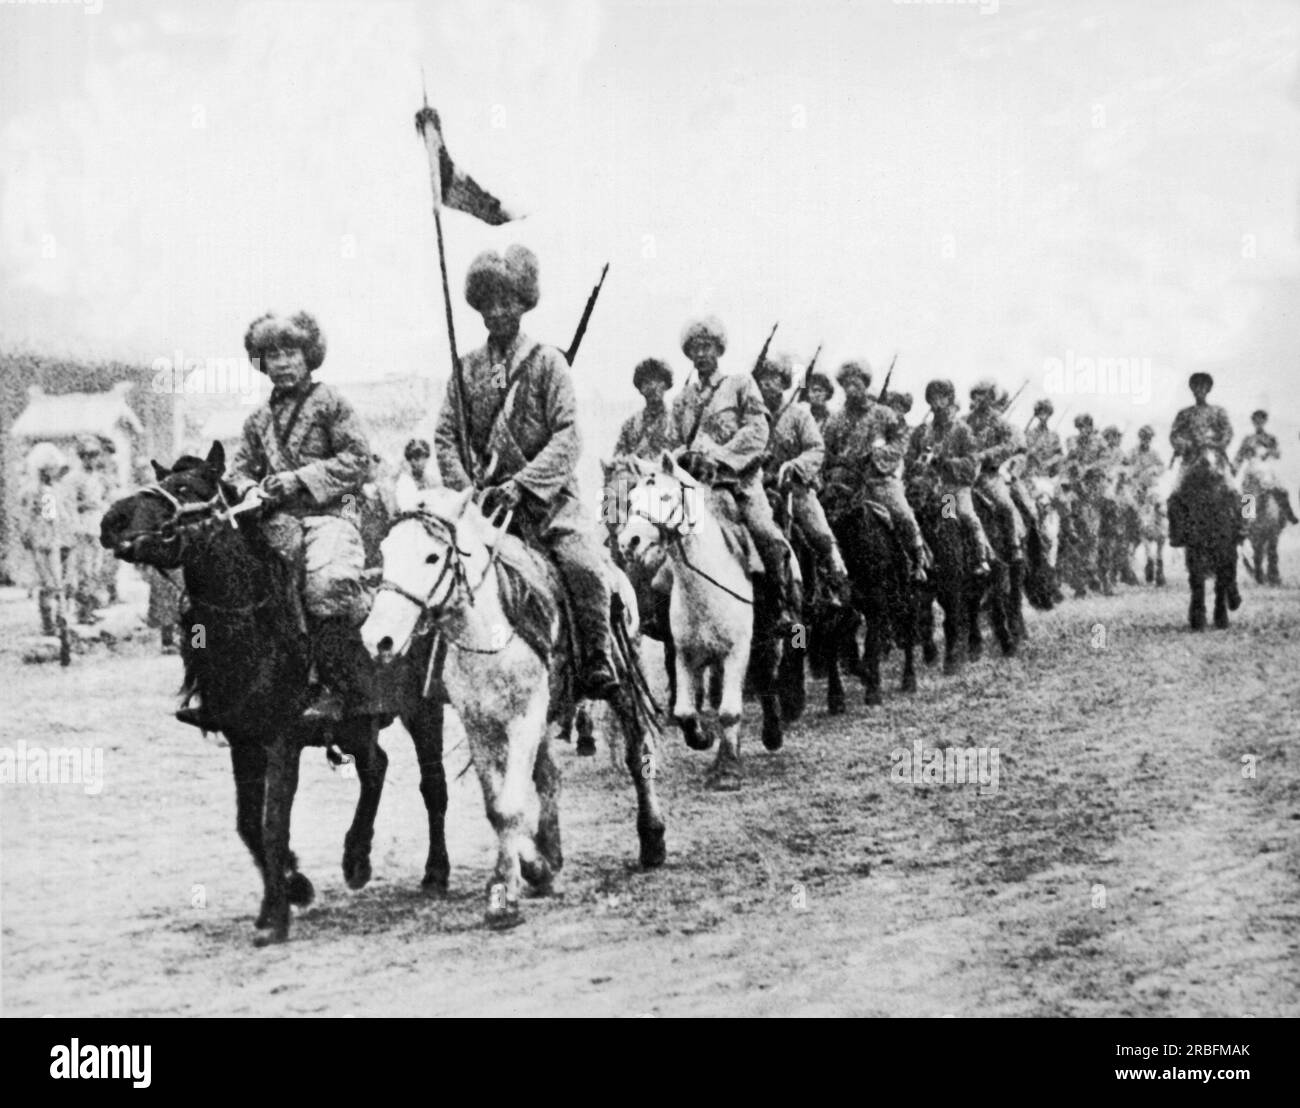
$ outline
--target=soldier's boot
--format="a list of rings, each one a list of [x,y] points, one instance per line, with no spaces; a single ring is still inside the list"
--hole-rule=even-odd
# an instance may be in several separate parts
[[[1155,584],[1158,587],[1164,587],[1166,583],[1163,560],[1162,557],[1156,561]]]
[[[339,720],[348,716],[362,716],[375,714],[373,664],[361,638],[359,630],[348,617],[330,617],[316,621],[315,638],[317,669],[322,682],[312,701],[304,710],[301,717],[304,721]]]
[[[1292,508],[1290,500],[1289,493],[1285,488],[1279,487],[1274,492],[1284,519],[1288,522],[1294,525],[1300,524],[1300,522]]]
[[[49,589],[40,589],[38,602],[42,629],[42,633],[47,636],[54,636],[58,634],[58,629],[56,617],[58,608],[57,595],[57,590]]]
[[[608,612],[600,597],[575,596],[572,601],[581,658],[581,678],[579,686],[580,695],[593,700],[607,700],[620,685],[612,653],[612,640]]]

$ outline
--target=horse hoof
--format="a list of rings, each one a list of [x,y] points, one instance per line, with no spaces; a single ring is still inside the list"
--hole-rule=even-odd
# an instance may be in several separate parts
[[[937,647],[932,643],[925,643],[922,648],[923,661],[928,665],[932,665],[937,662],[939,654]]]
[[[288,875],[287,884],[287,899],[290,904],[300,908],[309,906],[314,900],[314,887],[309,879],[300,872],[295,872]]]
[[[640,864],[643,869],[650,869],[657,868],[663,865],[666,859],[665,830],[661,827],[644,832],[640,836]]]
[[[1229,629],[1230,623],[1226,614],[1222,616],[1216,616],[1213,621],[1215,629],[1224,630]]]
[[[440,897],[447,895],[449,888],[449,879],[446,873],[426,873],[421,883],[421,889],[430,895]]]
[[[687,745],[690,749],[700,751],[708,750],[712,747],[714,739],[711,733],[701,727],[698,718],[691,718],[677,721],[683,733]]]
[[[914,675],[907,675],[902,681],[900,688],[903,693],[915,693],[917,690],[917,681]]]
[[[496,931],[506,931],[514,928],[524,921],[517,902],[507,902],[500,906],[490,905],[485,914],[485,922],[489,929]]]
[[[368,854],[355,856],[345,855],[343,866],[345,881],[349,888],[355,891],[364,887],[371,880],[372,870]]]
[[[576,746],[576,751],[577,755],[585,757],[595,756],[597,752],[597,745],[594,736],[586,735],[581,735],[578,739]]]
[[[1228,586],[1227,595],[1228,610],[1235,611],[1241,606],[1242,600],[1240,593],[1235,584]]]
[[[846,703],[843,694],[839,696],[829,696],[827,709],[828,715],[843,715],[846,711]]]
[[[275,926],[269,933],[255,936],[253,944],[257,949],[286,942],[288,938],[288,925]]]
[[[868,691],[864,696],[864,704],[869,707],[880,707],[883,703],[883,696],[879,691],[873,692]]]
[[[764,726],[761,736],[762,745],[770,752],[774,752],[780,750],[783,745],[783,733],[780,727],[775,725],[771,726]]]
[[[741,778],[738,769],[729,767],[724,769],[718,769],[711,773],[706,780],[706,788],[711,791],[724,792],[738,792],[741,787]]]

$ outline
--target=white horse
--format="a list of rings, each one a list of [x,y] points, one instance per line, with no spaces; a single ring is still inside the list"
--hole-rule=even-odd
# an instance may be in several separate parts
[[[382,545],[384,580],[361,635],[375,656],[403,654],[415,635],[437,630],[447,647],[440,680],[446,697],[461,718],[483,790],[488,818],[498,835],[498,859],[488,887],[487,920],[494,927],[518,923],[522,879],[540,893],[547,893],[562,862],[559,821],[559,771],[550,752],[551,742],[572,724],[577,703],[558,576],[544,557],[510,535],[499,534],[472,501],[470,494],[441,489],[425,492],[418,510],[398,515]],[[641,864],[651,868],[664,862],[664,825],[654,787],[654,750],[644,711],[633,690],[641,676],[626,636],[615,633],[616,658],[621,684],[610,703],[624,731],[625,760],[637,790]],[[631,588],[610,578],[616,593],[626,604]],[[430,682],[423,672],[413,674],[427,695]],[[624,617],[623,630],[635,625],[635,609]]]
[[[716,668],[716,709],[721,741],[707,780],[710,788],[732,792],[740,787],[739,735],[744,680],[754,633],[754,592],[746,547],[731,540],[707,503],[707,493],[665,453],[659,469],[648,468],[628,487],[625,514],[616,538],[623,558],[648,558],[661,551],[668,555],[662,573],[671,579],[669,617],[675,652],[675,699],[672,715],[692,749],[707,749],[712,742],[703,735],[697,713],[705,702],[706,675]],[[772,749],[780,745],[780,720],[773,707],[770,711],[765,698],[764,743]],[[775,743],[769,741],[768,714],[777,729]]]

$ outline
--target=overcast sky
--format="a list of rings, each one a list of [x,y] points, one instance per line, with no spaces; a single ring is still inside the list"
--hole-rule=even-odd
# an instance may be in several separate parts
[[[331,346],[321,377],[335,382],[413,371],[444,379],[448,366],[426,163],[412,124],[423,69],[453,157],[484,186],[530,213],[525,221],[492,229],[456,212],[444,219],[462,349],[482,342],[482,326],[463,301],[463,272],[477,250],[523,241],[541,256],[542,304],[524,323],[533,336],[565,346],[602,263],[612,266],[576,371],[593,450],[608,449],[617,428],[606,416],[636,409],[630,370],[643,356],[664,356],[686,377],[677,334],[691,313],[716,311],[732,333],[724,368],[746,370],[772,321],[782,321],[776,345],[803,360],[824,340],[823,367],[861,355],[880,368],[898,351],[897,384],[916,393],[936,374],[964,385],[989,372],[1033,399],[1053,387],[1050,367],[1095,357],[1136,359],[1152,376],[1121,395],[1058,396],[1057,408],[1091,409],[1104,423],[1168,425],[1192,368],[1211,367],[1239,429],[1254,405],[1270,405],[1295,457],[1300,422],[1289,413],[1297,381],[1300,157],[1297,4],[1246,0],[1059,0],[997,4],[795,3],[194,3],[94,0],[89,4],[0,6],[0,270],[6,343],[138,359],[238,356],[247,322],[268,307],[317,312]]]

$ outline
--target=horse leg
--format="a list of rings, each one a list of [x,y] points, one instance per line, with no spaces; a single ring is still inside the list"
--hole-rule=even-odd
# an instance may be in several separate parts
[[[1205,630],[1206,622],[1205,597],[1205,581],[1190,547],[1186,555],[1186,561],[1190,590],[1189,623],[1193,631]]]
[[[640,847],[640,864],[645,868],[656,868],[666,861],[665,824],[659,804],[655,783],[657,764],[653,740],[634,709],[630,693],[620,688],[610,702],[618,719],[624,740],[624,759],[635,788],[638,806],[637,829]]]
[[[549,892],[553,875],[559,872],[563,864],[559,812],[561,785],[560,771],[551,754],[549,738],[544,738],[538,750],[532,776],[538,799],[539,807],[535,847],[547,866],[537,871],[532,871],[525,865],[523,875],[538,892]]]
[[[841,672],[840,655],[845,640],[851,637],[853,629],[852,622],[842,616],[826,621],[825,627],[819,633],[823,642],[827,684],[827,710],[829,715],[840,715],[846,711],[845,691]]]
[[[1228,605],[1227,594],[1229,582],[1226,575],[1221,568],[1219,573],[1215,577],[1213,616],[1213,626],[1217,629],[1227,629],[1229,625]]]
[[[1013,656],[1017,651],[1018,642],[1012,631],[1008,608],[1009,586],[1009,576],[1007,566],[1003,564],[995,568],[991,588],[990,618],[994,634],[1004,656]]]
[[[1267,581],[1269,585],[1276,586],[1281,584],[1278,561],[1278,533],[1274,532],[1270,537],[1267,544]]]
[[[668,702],[675,705],[677,700],[678,678],[678,671],[676,662],[677,654],[675,645],[670,632],[663,642],[664,662],[668,684]]]
[[[260,920],[264,920],[270,934],[257,937],[257,945],[283,942],[289,937],[290,907],[287,871],[295,866],[289,847],[289,836],[293,799],[297,789],[301,748],[295,735],[277,735],[268,748],[266,754],[267,765],[263,835],[265,863],[264,870],[264,900]]]
[[[778,684],[779,672],[781,664],[781,644],[774,635],[766,635],[753,653],[751,668],[757,670],[758,689],[762,716],[761,741],[768,751],[778,751],[783,745],[783,706]],[[722,713],[719,709],[720,726]]]
[[[230,751],[236,787],[237,825],[238,834],[250,852],[265,884],[266,863],[263,834],[263,817],[265,802],[266,768],[266,749],[258,739],[234,735],[230,735]],[[271,926],[264,894],[262,909],[254,925],[260,929]]]
[[[717,791],[738,791],[741,785],[739,733],[743,704],[743,677],[750,652],[747,643],[743,649],[735,649],[722,665],[723,687],[718,719],[720,738],[717,754],[706,778],[706,788]]]
[[[682,730],[687,746],[695,750],[707,750],[712,744],[712,736],[700,726],[699,707],[703,703],[704,685],[704,666],[692,672],[683,653],[675,652],[674,656],[676,677],[675,686],[676,697],[673,706],[673,722]]]
[[[923,659],[926,665],[935,665],[939,654],[934,638],[935,631],[934,608],[936,598],[927,593],[921,593],[918,598],[916,626],[921,643]]]
[[[807,624],[792,629],[790,640],[784,644],[776,680],[781,710],[781,719],[787,723],[793,723],[801,717],[806,707],[805,666],[807,655]],[[799,645],[794,644],[799,640]]]
[[[354,756],[360,791],[353,821],[345,837],[342,871],[348,887],[357,890],[364,887],[371,878],[370,854],[373,840],[374,825],[381,797],[389,758],[378,742],[378,727],[370,717],[348,720],[345,726],[351,734],[351,741],[340,746]]]
[[[580,756],[589,757],[595,755],[597,747],[595,736],[595,730],[590,702],[584,700],[577,706],[575,718],[575,725],[578,737],[576,745],[576,753]]]
[[[445,839],[445,822],[448,803],[448,791],[443,756],[444,704],[418,696],[401,714],[401,719],[413,742],[420,770],[420,791],[426,807],[429,831],[429,845],[422,887],[435,893],[445,893],[449,885],[450,864]]]
[[[1017,562],[1009,564],[1008,571],[1009,578],[1008,595],[1008,631],[1016,640],[1023,640],[1027,635],[1023,613],[1024,562]]]
[[[863,612],[866,622],[864,643],[862,680],[864,687],[864,703],[868,706],[880,706],[883,701],[881,687],[880,671],[882,651],[883,625],[887,609],[881,602],[879,595],[873,595],[868,606]]]

